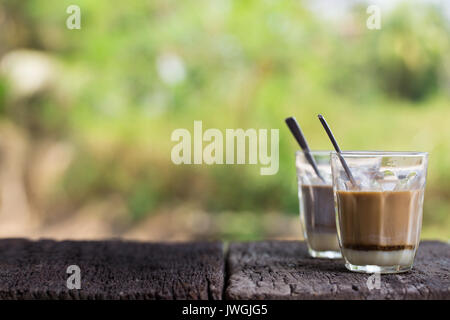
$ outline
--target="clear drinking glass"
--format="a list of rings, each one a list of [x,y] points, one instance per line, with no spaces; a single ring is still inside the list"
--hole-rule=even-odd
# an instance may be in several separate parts
[[[422,152],[408,152],[352,151],[342,153],[343,158],[347,164],[354,179],[354,185],[350,180],[337,153],[332,151],[331,160],[334,193],[337,215],[338,236],[342,254],[345,260],[347,269],[352,271],[372,273],[395,273],[409,271],[412,267],[419,241],[422,221],[422,212],[428,160],[428,153]]]
[[[300,209],[300,218],[302,225],[303,234],[308,246],[308,251],[312,257],[325,258],[342,258],[337,237],[335,212],[330,161],[330,151],[311,151],[310,153],[317,163],[318,169],[325,181],[323,181],[318,177],[310,163],[307,160],[303,151],[298,151],[296,154],[296,163],[298,186],[298,190]]]

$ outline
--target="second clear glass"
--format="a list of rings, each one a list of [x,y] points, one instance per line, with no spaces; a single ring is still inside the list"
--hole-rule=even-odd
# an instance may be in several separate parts
[[[311,151],[310,153],[317,164],[319,172],[325,181],[323,181],[318,177],[310,163],[307,160],[303,151],[296,152],[296,163],[298,186],[298,192],[300,208],[300,216],[304,237],[307,243],[309,253],[312,257],[321,258],[341,258],[341,256],[336,229],[336,223],[330,161],[330,151]]]

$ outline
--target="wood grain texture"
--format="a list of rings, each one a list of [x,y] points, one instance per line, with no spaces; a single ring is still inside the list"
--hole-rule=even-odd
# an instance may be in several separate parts
[[[420,244],[414,265],[413,270],[407,273],[391,275],[381,275],[380,289],[368,290],[367,281],[370,275],[351,272],[346,269],[342,260],[334,260],[314,259],[309,257],[305,243],[290,241],[267,241],[248,243],[234,243],[230,245],[227,261],[228,280],[225,295],[225,299],[450,299],[450,244],[434,241],[427,241]]]
[[[222,243],[195,243],[161,244],[118,241],[65,241],[59,242],[50,240],[32,241],[21,239],[0,239],[0,299],[222,299],[224,276],[224,261]],[[81,270],[81,290],[68,290],[65,282],[69,276],[66,272],[68,265],[78,265]]]

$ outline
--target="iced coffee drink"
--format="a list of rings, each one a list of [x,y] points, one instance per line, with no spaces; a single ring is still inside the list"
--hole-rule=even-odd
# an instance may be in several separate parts
[[[343,156],[354,177],[354,184],[349,180],[337,155],[332,154],[332,161],[333,179],[338,218],[339,239],[342,253],[346,261],[347,268],[353,271],[391,273],[407,271],[411,269],[419,241],[422,219],[422,212],[427,165],[427,153],[359,152],[344,152]]]
[[[336,220],[333,191],[331,178],[330,155],[330,151],[311,151],[310,153],[314,158],[323,179],[320,179],[306,159],[303,152],[299,151],[296,155],[296,162],[300,209],[300,215],[304,237],[307,243],[310,255],[314,257],[325,258],[341,258],[340,250],[336,230]]]

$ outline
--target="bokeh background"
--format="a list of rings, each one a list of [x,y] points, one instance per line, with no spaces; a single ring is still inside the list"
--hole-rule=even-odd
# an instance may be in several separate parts
[[[0,0],[0,237],[14,236],[86,239],[113,237],[148,240],[179,240],[202,239],[243,240],[270,238],[301,239],[294,159],[297,147],[283,121],[286,116],[296,116],[313,149],[330,149],[330,144],[316,117],[319,112],[325,115],[343,149],[414,150],[430,152],[422,238],[450,239],[450,7],[447,1],[384,1],[204,0],[188,1],[166,0],[131,1],[83,0]],[[280,132],[280,170],[275,176],[260,176],[259,165],[174,165],[170,159],[172,131],[177,128],[193,129],[193,120],[203,120],[203,128],[278,128]],[[367,30],[368,4],[378,4],[382,11],[381,30]],[[67,8],[71,3],[81,7],[81,30],[66,29]]]

